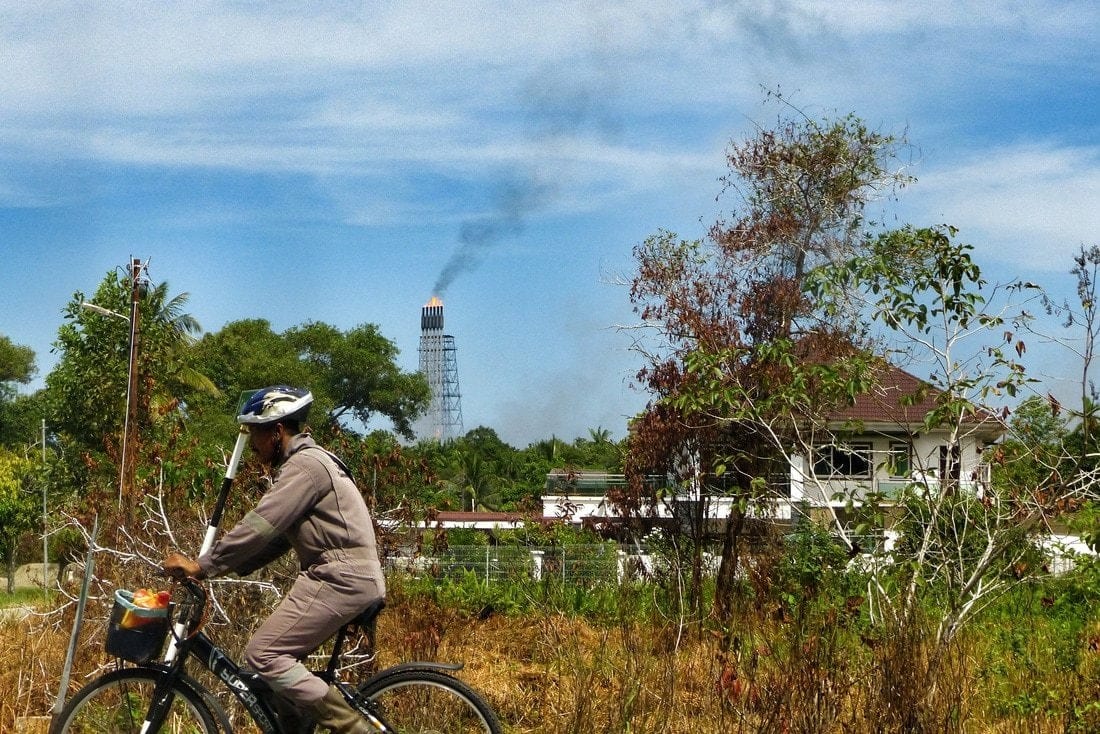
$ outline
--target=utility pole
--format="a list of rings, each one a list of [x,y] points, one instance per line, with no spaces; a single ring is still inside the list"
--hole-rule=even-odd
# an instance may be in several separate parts
[[[130,341],[128,369],[128,381],[126,397],[126,413],[124,421],[120,467],[119,508],[122,509],[124,496],[132,496],[134,478],[133,439],[136,429],[136,418],[138,375],[138,367],[137,363],[140,331],[139,320],[139,306],[141,295],[141,276],[143,265],[139,259],[131,258],[130,276],[131,280]]]
[[[47,504],[47,478],[46,453],[46,421],[44,417],[41,421],[42,463],[43,478],[42,493],[43,544],[43,557],[42,580],[44,590],[48,589],[46,581],[47,577],[48,561]]]

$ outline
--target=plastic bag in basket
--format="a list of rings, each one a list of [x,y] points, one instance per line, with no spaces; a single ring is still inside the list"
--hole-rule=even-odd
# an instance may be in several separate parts
[[[168,591],[153,591],[142,588],[134,592],[129,604],[119,623],[120,627],[124,629],[134,629],[164,619],[172,594]]]

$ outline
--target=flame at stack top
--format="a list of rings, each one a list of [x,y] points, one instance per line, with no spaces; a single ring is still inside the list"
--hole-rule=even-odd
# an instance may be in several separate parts
[[[444,325],[443,302],[438,296],[434,295],[422,309],[422,331],[442,331]]]

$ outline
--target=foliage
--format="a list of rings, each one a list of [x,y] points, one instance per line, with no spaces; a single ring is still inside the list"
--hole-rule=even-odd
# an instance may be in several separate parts
[[[377,415],[389,419],[399,434],[412,439],[412,423],[427,406],[429,394],[424,376],[402,372],[395,363],[398,351],[392,342],[383,337],[375,325],[365,324],[343,332],[329,325],[313,322],[276,334],[267,320],[251,319],[229,323],[220,332],[205,335],[196,348],[196,354],[226,397],[212,411],[218,415],[233,416],[241,393],[271,384],[290,384],[310,387],[315,399],[310,419],[317,425],[338,424],[345,430],[364,429]]]
[[[28,347],[15,344],[7,337],[0,333],[0,390],[7,391],[10,387],[7,383],[15,382],[27,384],[35,371],[35,356],[33,350]]]
[[[869,316],[892,331],[911,355],[931,362],[929,381],[934,389],[934,406],[925,414],[922,429],[945,431],[947,447],[957,446],[964,432],[996,419],[984,406],[990,398],[1014,394],[1029,381],[1017,359],[1026,349],[1006,327],[1007,318],[990,310],[980,269],[970,256],[971,246],[955,243],[953,227],[919,228],[905,227],[875,238],[867,254],[816,272],[811,288],[833,309],[838,307],[832,295],[862,292]],[[916,512],[913,552],[906,560],[925,573],[926,564],[957,580],[966,593],[983,593],[989,589],[980,581],[1001,561],[1012,558],[1019,520],[1014,513],[1036,510],[1026,491],[985,502],[973,497],[959,498],[947,487],[931,487],[916,483],[908,508]],[[966,338],[977,332],[985,339],[976,355],[962,353]],[[933,561],[934,548],[942,539],[951,539],[945,566]],[[960,550],[969,542],[978,545],[980,562],[976,568],[967,567],[972,554]],[[915,601],[915,575],[908,589],[906,609]],[[952,525],[958,512],[965,521],[962,527]],[[1023,287],[1011,285],[1010,292]]]
[[[639,375],[655,399],[633,425],[627,467],[631,475],[668,474],[684,487],[702,491],[712,484],[697,478],[709,468],[727,481],[714,483],[740,500],[726,527],[716,601],[717,619],[732,619],[733,574],[744,540],[745,512],[767,498],[769,468],[782,471],[787,456],[811,457],[816,446],[843,440],[829,416],[867,392],[886,371],[881,356],[924,368],[923,386],[893,407],[921,406],[921,418],[897,430],[942,436],[947,457],[957,456],[967,436],[991,436],[1002,418],[985,407],[994,401],[1014,398],[1033,383],[1022,367],[1029,317],[1017,299],[1028,299],[1032,284],[990,285],[953,227],[946,225],[873,231],[862,215],[870,193],[885,183],[904,185],[886,162],[896,142],[871,133],[850,116],[833,124],[800,119],[763,132],[731,152],[731,184],[742,195],[740,215],[715,227],[706,241],[685,241],[662,231],[635,249],[640,268],[630,291],[637,310],[664,340]],[[899,727],[959,715],[938,709],[930,696],[936,678],[960,662],[958,636],[974,617],[1002,594],[1043,572],[1033,541],[1089,482],[1057,480],[1059,465],[1052,455],[1029,454],[1033,474],[1049,465],[1045,485],[1002,481],[973,495],[948,473],[939,481],[917,478],[896,503],[863,496],[852,507],[862,518],[892,523],[900,538],[889,563],[871,564],[867,579],[872,619],[885,629],[908,630],[890,656],[922,670],[904,701],[915,712],[899,720]],[[829,506],[822,508],[851,554],[859,549],[850,527]],[[1019,427],[1058,433],[1057,422],[1042,424],[1036,407]],[[644,511],[645,503],[635,500],[628,508]],[[922,635],[931,621],[931,640]]]
[[[850,549],[845,546],[830,529],[814,522],[801,522],[793,532],[783,538],[783,551],[775,570],[775,591],[786,604],[795,609],[804,601],[826,599],[830,606],[854,594],[859,595],[864,585],[855,570],[849,574]]]
[[[45,397],[42,390],[29,395],[16,394],[10,400],[0,399],[0,446],[5,446],[13,449],[26,446],[40,440],[40,429],[41,421],[45,416]]]
[[[1005,439],[995,448],[991,461],[993,484],[1003,490],[1019,486],[1039,488],[1049,487],[1062,481],[1061,470],[1065,468],[1064,453],[1066,439],[1069,434],[1066,419],[1059,404],[1048,397],[1033,395],[1025,399],[1013,410]]]
[[[647,363],[638,376],[655,399],[633,424],[626,469],[631,478],[634,497],[619,498],[621,507],[637,512],[656,499],[644,497],[644,477],[669,474],[678,485],[695,488],[717,487],[738,497],[737,510],[725,523],[715,611],[719,618],[728,617],[747,507],[770,493],[770,477],[787,469],[785,451],[792,441],[802,441],[832,406],[845,403],[868,386],[870,361],[858,347],[864,333],[850,312],[824,311],[807,296],[807,280],[818,268],[848,260],[866,249],[864,209],[873,198],[909,182],[893,163],[902,142],[871,130],[854,115],[818,121],[796,113],[730,149],[726,187],[737,195],[735,215],[714,225],[706,240],[684,241],[669,232],[657,232],[634,250],[639,269],[631,285],[631,299],[644,322],[652,326],[662,344],[646,353]],[[692,587],[698,590],[702,520],[693,523],[696,573]],[[710,473],[726,476],[721,482],[699,481]]]
[[[30,423],[28,413],[33,412],[28,397],[17,395],[13,383],[27,384],[35,372],[35,354],[29,347],[14,344],[8,337],[0,334],[0,446],[12,446],[25,441],[30,432]]]
[[[56,473],[54,487],[82,497],[85,509],[109,507],[107,497],[116,494],[118,508],[130,507],[151,484],[161,480],[194,445],[182,432],[189,408],[217,390],[199,369],[191,347],[200,325],[184,311],[187,295],[170,296],[166,283],[151,285],[140,279],[134,284],[130,274],[112,270],[100,284],[90,302],[117,315],[109,315],[82,307],[88,299],[78,291],[64,310],[67,321],[60,327],[54,349],[60,354],[57,365],[46,378],[47,422],[58,438],[64,469]],[[134,348],[133,400],[129,401],[131,344]],[[128,409],[132,411],[128,436],[122,436]],[[123,444],[127,442],[127,467],[120,468]],[[137,316],[133,339],[127,312]],[[188,471],[203,465],[195,462]]]
[[[552,522],[526,522],[520,529],[500,531],[497,535],[497,541],[503,544],[514,544],[528,546],[555,546],[560,547],[586,545],[592,545],[605,542],[598,534],[591,530],[560,521]]]
[[[330,397],[334,404],[328,414],[330,419],[338,422],[346,415],[353,417],[362,425],[368,425],[376,414],[391,420],[397,433],[410,439],[414,437],[412,423],[426,408],[431,395],[424,375],[402,372],[395,362],[399,352],[392,342],[382,336],[377,326],[372,324],[361,325],[345,333],[322,323],[309,323],[303,326],[290,329],[283,336],[291,350],[311,368],[314,378],[308,384],[322,394]]]
[[[13,581],[12,577],[14,554],[22,534],[41,525],[41,509],[36,500],[36,496],[26,491],[26,486],[32,471],[33,463],[0,447],[0,554],[7,570],[7,593],[13,592]]]

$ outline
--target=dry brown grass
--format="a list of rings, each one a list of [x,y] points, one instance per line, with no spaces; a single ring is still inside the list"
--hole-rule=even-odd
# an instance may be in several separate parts
[[[907,672],[921,661],[921,642],[894,636],[866,649],[862,658],[828,638],[792,636],[790,627],[773,619],[746,620],[734,652],[719,656],[719,638],[666,623],[647,625],[627,621],[603,627],[557,614],[478,618],[439,608],[427,600],[397,596],[381,617],[378,633],[380,666],[413,659],[465,662],[461,677],[486,696],[512,732],[526,734],[756,732],[796,733],[865,732],[1049,732],[1065,730],[1062,722],[1041,716],[1012,722],[982,720],[968,651],[960,648],[945,667],[933,704],[908,717],[920,692],[907,688]],[[55,697],[72,618],[47,614],[0,624],[0,732],[14,731],[16,718],[47,713]],[[105,604],[92,605],[74,670],[73,689],[110,662],[101,651]],[[243,626],[219,626],[212,633],[231,650],[239,650],[249,630]],[[255,620],[254,600],[245,600],[238,609],[253,608],[247,619]]]

